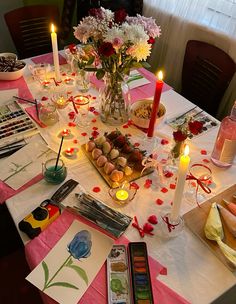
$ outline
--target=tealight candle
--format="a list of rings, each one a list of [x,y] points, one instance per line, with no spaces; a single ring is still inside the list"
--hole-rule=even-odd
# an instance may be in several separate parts
[[[115,195],[116,198],[120,201],[125,201],[129,198],[129,194],[128,191],[124,190],[125,189],[121,189],[117,191]]]
[[[70,78],[67,76],[64,81],[67,85],[73,85],[74,81],[72,78]]]
[[[61,131],[61,136],[66,137],[68,137],[70,135],[71,131],[68,129],[63,129],[62,133]]]
[[[66,104],[67,106],[68,101],[64,96],[60,96],[58,97],[60,98],[56,99],[55,104],[57,108],[61,109],[65,108]]]
[[[89,103],[89,98],[85,96],[78,96],[80,95],[74,97],[74,101],[76,105],[85,105]]]
[[[44,89],[48,89],[49,88],[51,83],[49,82],[51,81],[44,80],[44,82],[43,80],[41,84]]]

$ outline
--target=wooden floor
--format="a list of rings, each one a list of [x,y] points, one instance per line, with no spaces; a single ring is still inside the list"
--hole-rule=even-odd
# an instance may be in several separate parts
[[[13,221],[11,217],[5,204],[0,205],[0,304],[43,304],[38,291],[32,284],[25,280],[25,278],[30,272],[30,270],[25,259],[24,251],[24,247],[22,242],[19,236]]]

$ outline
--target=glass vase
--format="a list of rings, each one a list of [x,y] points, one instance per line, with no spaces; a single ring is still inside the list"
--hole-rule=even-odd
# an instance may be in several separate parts
[[[185,141],[176,141],[175,140],[174,145],[171,151],[171,156],[176,159],[179,158],[179,157],[182,153],[184,149]]]
[[[86,71],[82,69],[78,69],[76,72],[75,81],[76,85],[76,89],[81,93],[87,93],[89,91],[90,87],[90,72]]]
[[[112,125],[120,125],[125,123],[128,121],[129,115],[130,97],[129,88],[124,78],[120,74],[114,73],[107,73],[104,77],[104,86],[100,90],[100,116],[102,121],[107,124]]]

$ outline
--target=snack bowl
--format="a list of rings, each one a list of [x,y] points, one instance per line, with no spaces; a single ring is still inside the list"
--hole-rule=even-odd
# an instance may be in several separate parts
[[[16,80],[20,78],[23,74],[26,68],[26,64],[24,61],[20,60],[11,59],[9,60],[13,62],[9,62],[7,63],[4,59],[4,63],[0,61],[0,80],[5,80],[7,81],[12,80]],[[5,60],[8,60],[9,59],[6,57],[4,57],[8,59]],[[6,69],[6,71],[2,71],[5,69]]]
[[[19,59],[18,58],[16,54],[15,53],[5,52],[4,53],[0,53],[0,57],[11,58],[15,60]]]
[[[132,104],[131,108],[130,109],[130,117],[134,124],[138,127],[147,129],[149,126],[150,119],[152,108],[153,100],[149,99],[141,99],[143,100],[139,100]],[[156,120],[156,125],[160,124],[164,119],[166,113],[166,109],[164,105],[160,103],[158,112]]]

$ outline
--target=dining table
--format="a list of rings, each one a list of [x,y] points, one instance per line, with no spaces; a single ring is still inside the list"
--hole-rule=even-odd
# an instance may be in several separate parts
[[[151,215],[159,216],[169,212],[172,207],[176,181],[176,171],[173,176],[165,177],[160,183],[160,175],[157,170],[148,175],[141,176],[134,182],[138,189],[135,198],[127,204],[121,205],[114,201],[109,194],[109,186],[81,149],[82,145],[88,142],[91,136],[97,137],[117,129],[128,135],[131,141],[138,147],[146,135],[143,129],[138,128],[130,121],[120,126],[112,126],[104,124],[99,117],[99,87],[103,84],[91,74],[91,85],[88,94],[90,99],[89,124],[81,127],[71,120],[70,113],[74,111],[73,104],[68,105],[65,109],[59,110],[59,121],[56,125],[46,127],[41,125],[37,117],[34,106],[22,101],[20,105],[36,125],[38,133],[27,139],[28,145],[40,144],[45,145],[56,154],[61,140],[57,135],[64,129],[69,129],[73,135],[73,139],[65,141],[64,149],[73,146],[78,150],[76,157],[72,159],[64,157],[67,173],[67,179],[74,179],[90,194],[112,208],[136,219],[141,227],[146,223]],[[158,225],[153,225],[152,235],[146,234],[142,236],[134,226],[130,225],[122,236],[114,242],[118,244],[127,244],[131,242],[143,242],[147,243],[154,299],[154,303],[167,304],[183,303],[204,304],[211,303],[236,284],[236,271],[229,270],[198,236],[193,234],[187,225],[184,225],[183,230],[173,238],[165,238],[160,235]],[[76,205],[76,199],[74,191],[66,197],[61,204],[62,212],[59,217],[34,239],[30,240],[26,234],[19,230],[18,226],[19,222],[45,199],[49,199],[60,186],[47,183],[42,175],[42,165],[40,161],[29,171],[25,183],[17,181],[19,185],[17,189],[0,180],[0,203],[6,202],[7,207],[14,221],[25,247],[26,259],[32,271],[40,263],[60,239],[75,219],[83,221],[81,217],[71,212],[67,207]],[[229,168],[223,169],[214,165],[210,159],[220,124],[218,120],[216,125],[207,131],[188,140],[190,164],[203,164],[211,169],[212,175],[211,194],[204,193],[206,200],[215,196],[235,184],[236,170],[236,162]],[[173,90],[168,84],[164,84],[160,102],[166,107],[166,113],[163,122],[155,127],[154,135],[158,142],[158,151],[168,154],[173,144],[173,129],[168,122],[172,119],[182,115],[197,106]],[[13,81],[0,81],[1,101],[12,100],[14,95],[31,100],[37,99],[42,104],[50,99],[50,91],[43,88],[32,76],[31,70],[27,68],[20,79]],[[83,304],[88,303],[107,304],[106,269],[104,265],[79,302]],[[131,101],[135,102],[140,99],[153,98],[155,90],[156,76],[144,69],[138,70],[150,83],[131,89]],[[53,64],[52,53],[25,59],[27,66],[43,63]],[[181,216],[196,208],[200,208],[195,200],[190,202],[183,193],[180,212]],[[63,51],[60,51],[60,65],[62,80],[69,75],[69,66],[66,62]],[[44,304],[57,303],[40,291]],[[1,168],[5,165],[8,158],[2,158],[0,162]],[[70,91],[76,89],[69,84],[64,89]],[[186,181],[184,193],[191,185]],[[10,157],[17,155],[20,150]],[[16,175],[13,180],[18,180]]]

